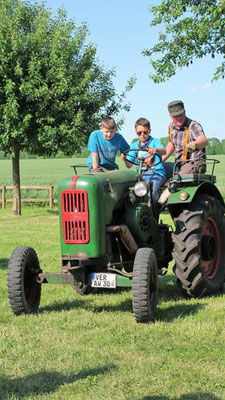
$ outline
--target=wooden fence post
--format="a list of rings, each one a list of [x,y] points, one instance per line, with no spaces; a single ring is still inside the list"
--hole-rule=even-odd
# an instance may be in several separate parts
[[[52,210],[53,206],[53,192],[54,186],[50,186],[49,189],[49,206]]]
[[[5,209],[6,203],[6,186],[2,186],[2,209]]]
[[[46,186],[48,185],[41,185],[25,186],[26,185],[19,187],[23,190],[42,190],[49,191],[49,195],[44,198],[23,198],[22,196],[21,201],[24,202],[48,202],[50,208],[53,208],[54,204],[54,190],[58,188],[57,187],[56,185]],[[2,209],[6,208],[6,203],[9,202],[13,203],[13,201],[12,197],[6,198],[6,191],[9,190],[13,190],[13,186],[9,186],[5,185],[4,186],[0,186],[0,205],[2,205]],[[55,203],[57,203],[57,199],[55,199]]]

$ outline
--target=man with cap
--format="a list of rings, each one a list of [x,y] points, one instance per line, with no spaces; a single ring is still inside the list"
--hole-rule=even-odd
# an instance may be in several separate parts
[[[176,100],[168,103],[168,110],[172,121],[169,125],[169,141],[166,147],[166,153],[162,158],[164,162],[173,152],[175,156],[175,162],[178,162],[179,175],[199,172],[204,173],[206,169],[202,160],[206,159],[206,155],[205,148],[208,144],[208,140],[205,136],[202,126],[197,122],[187,117],[185,113],[184,103],[180,100]],[[169,190],[167,189],[162,194],[159,200],[158,200],[160,204],[164,204],[168,198],[170,194]],[[167,171],[171,173],[171,168],[167,168],[166,163],[164,165]],[[186,162],[186,160],[194,160],[191,162]],[[171,163],[167,163],[171,166]]]

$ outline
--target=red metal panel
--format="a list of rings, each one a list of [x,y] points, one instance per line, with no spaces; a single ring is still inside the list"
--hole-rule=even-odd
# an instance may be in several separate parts
[[[64,242],[71,244],[84,244],[89,242],[89,222],[88,199],[88,193],[84,190],[64,190],[61,194],[62,215],[63,233]]]
[[[73,189],[74,190],[76,186],[76,183],[79,177],[79,175],[76,175],[72,177],[71,184],[71,189]]]

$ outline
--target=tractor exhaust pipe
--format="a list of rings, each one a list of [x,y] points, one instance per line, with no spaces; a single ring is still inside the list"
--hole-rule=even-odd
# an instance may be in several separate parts
[[[135,254],[138,249],[138,248],[137,244],[130,231],[127,225],[117,225],[113,226],[109,226],[106,228],[106,232],[109,233],[119,233],[120,237],[122,241],[126,247],[130,254]]]

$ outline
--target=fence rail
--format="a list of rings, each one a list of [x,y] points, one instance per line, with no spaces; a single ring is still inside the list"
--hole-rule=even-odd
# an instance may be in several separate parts
[[[49,196],[46,198],[21,198],[21,202],[47,202],[49,203],[49,207],[52,208],[54,203],[58,201],[53,199],[54,190],[57,189],[57,185],[47,185],[49,186],[42,185],[26,186],[28,185],[24,186],[21,186],[20,189],[23,190],[45,190],[49,191]],[[13,190],[13,186],[9,186],[5,185],[6,186],[0,186],[1,195],[0,200],[1,205],[2,203],[2,209],[6,208],[6,203],[14,202],[12,198],[7,198],[6,195],[7,190]]]
[[[57,199],[54,200],[53,196],[54,192],[57,188],[57,186],[55,185],[47,185],[49,186],[42,185],[26,186],[28,185],[24,186],[21,186],[20,189],[23,190],[48,190],[50,195],[46,198],[21,198],[21,202],[48,202],[50,208],[53,208],[53,203],[57,203]],[[13,190],[13,186],[9,186],[5,185],[4,186],[0,186],[0,192],[2,192],[1,196],[0,197],[0,204],[2,204],[2,209],[6,208],[6,203],[12,203],[14,199],[10,198],[6,198],[6,191],[9,190]],[[219,187],[220,190],[223,191],[225,190],[225,187]]]

